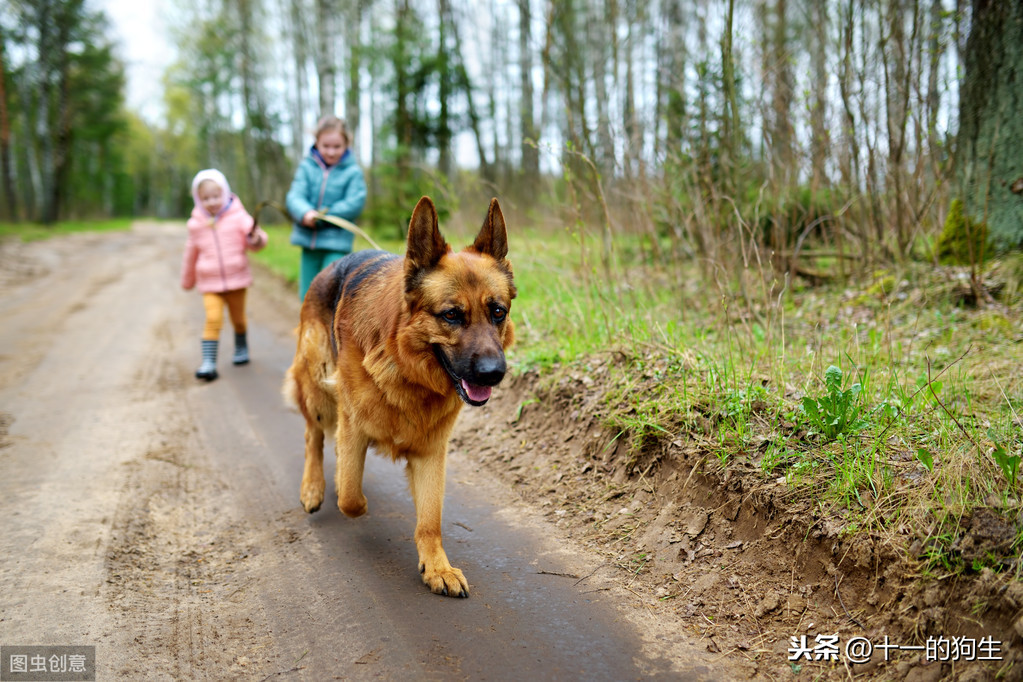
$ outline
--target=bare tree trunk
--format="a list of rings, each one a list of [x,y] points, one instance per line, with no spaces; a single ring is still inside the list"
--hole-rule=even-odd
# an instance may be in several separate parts
[[[317,39],[316,43],[317,55],[317,68],[319,92],[319,116],[334,113],[336,102],[336,72],[335,53],[333,46],[336,39],[336,34],[333,21],[336,11],[333,0],[316,0]]]
[[[841,165],[843,183],[853,194],[861,190],[860,152],[858,139],[856,131],[857,125],[856,115],[853,106],[853,76],[852,59],[854,51],[854,15],[853,10],[854,0],[849,0],[841,30],[842,55],[839,82],[840,92],[844,115],[844,123],[842,130],[844,142],[842,146],[843,155]]]
[[[370,88],[368,120],[371,130],[369,131],[371,163],[375,164],[379,162],[382,156],[383,135],[377,133],[382,127],[377,88]],[[381,77],[382,63],[378,60],[371,60],[368,64],[370,82],[377,82]],[[368,35],[373,36],[379,33],[380,29],[378,19],[379,13],[370,12],[368,16]],[[378,196],[380,189],[380,174],[372,173],[369,180],[371,193]]]
[[[587,28],[586,34],[588,43],[585,48],[585,52],[592,63],[593,85],[596,96],[591,103],[596,111],[596,148],[591,151],[591,156],[603,176],[611,176],[617,164],[613,138],[611,132],[608,108],[610,103],[607,87],[607,65],[609,58],[605,45],[614,44],[615,16],[610,16],[606,22],[588,12],[584,22]],[[589,98],[582,97],[580,102],[579,119],[585,120],[585,104]],[[614,12],[614,0],[605,0],[605,13]]]
[[[908,172],[910,161],[907,149],[912,144],[908,142],[911,119],[915,120],[918,127],[921,115],[920,111],[914,116],[911,106],[911,93],[922,91],[922,85],[918,79],[923,73],[921,52],[922,34],[921,28],[922,14],[919,0],[911,0],[911,30],[905,52],[907,57],[901,84],[898,127],[899,131],[899,164],[897,169],[900,177],[896,190],[899,197],[896,210],[907,213],[905,219],[899,222],[898,243],[900,257],[906,257],[917,230],[919,211],[917,196],[919,189],[919,176]],[[921,138],[918,134],[914,157],[919,160],[923,152]]]
[[[935,165],[935,173],[937,177],[941,142],[937,134],[937,124],[940,106],[939,76],[941,63],[945,49],[945,41],[941,40],[942,22],[942,0],[932,0],[930,11],[930,32],[927,51],[929,58],[925,113],[928,155]]]
[[[558,71],[565,108],[566,140],[572,147],[563,157],[563,165],[574,166],[573,173],[576,177],[582,177],[589,172],[587,167],[581,163],[577,155],[581,153],[591,159],[598,159],[598,152],[591,135],[587,117],[587,81],[589,73],[586,63],[593,58],[587,51],[588,43],[579,41],[580,36],[586,37],[588,33],[584,25],[588,17],[580,17],[576,5],[569,3],[556,3],[553,12],[557,33],[555,44],[561,48],[552,58],[557,59],[561,65]]]
[[[450,26],[453,41],[452,54],[456,63],[454,67],[457,81],[460,87],[465,94],[470,125],[475,137],[479,159],[481,177],[488,182],[494,182],[493,170],[489,161],[482,130],[480,115],[475,103],[473,86],[464,65],[462,44],[457,22],[451,21]]]
[[[30,221],[38,221],[41,214],[41,198],[45,190],[44,173],[43,167],[44,165],[42,152],[32,140],[27,140],[23,147],[25,164],[28,169],[29,182],[24,185],[24,199],[22,203],[26,212],[25,218]],[[30,102],[30,97],[25,99]]]
[[[549,97],[552,86],[552,79],[551,59],[554,41],[556,0],[550,0],[545,13],[545,30],[544,43],[541,53],[541,62],[543,66],[543,83],[541,97],[540,131],[544,131],[550,123],[550,112]]]
[[[240,73],[242,81],[242,99],[245,110],[245,125],[241,132],[245,158],[242,162],[247,191],[251,197],[262,194],[258,169],[263,167],[265,160],[260,158],[255,137],[264,129],[262,109],[257,92],[257,77],[255,71],[255,60],[252,52],[251,39],[253,32],[253,22],[251,0],[236,0],[240,30],[239,37]]]
[[[56,47],[52,39],[53,25],[53,18],[50,14],[50,7],[48,2],[42,6],[39,16],[39,37],[38,41],[39,57],[36,67],[39,71],[39,87],[34,93],[38,98],[36,125],[36,135],[39,142],[39,171],[41,182],[40,190],[36,197],[37,205],[36,214],[40,216],[44,223],[51,223],[55,218],[56,209],[46,205],[53,196],[54,175],[53,170],[54,142],[54,132],[51,128],[51,104],[53,87],[52,70],[49,63],[56,55]]]
[[[360,102],[362,94],[361,80],[362,50],[361,29],[366,0],[352,0],[351,5],[351,12],[349,20],[345,22],[345,33],[349,58],[347,74],[347,85],[345,95],[345,121],[354,139],[356,135],[360,121]]]
[[[396,32],[399,43],[393,66],[396,72],[396,82],[397,88],[395,117],[397,142],[402,149],[399,159],[399,186],[404,186],[408,170],[407,166],[413,135],[411,114],[409,110],[409,100],[411,89],[408,71],[409,66],[407,56],[405,52],[405,36],[412,30],[410,26],[412,16],[409,0],[396,0]]]
[[[493,166],[492,172],[496,175],[502,173],[502,156],[499,138],[499,127],[497,123],[497,114],[498,110],[497,99],[497,80],[494,76],[486,79],[487,89],[488,114],[492,124],[492,143],[491,147]],[[489,62],[488,66],[491,71],[496,70],[496,56],[499,49],[497,41],[491,41],[486,44],[491,48],[488,57]],[[491,0],[489,4],[489,12],[492,17],[496,16],[497,11],[495,2]]]
[[[955,0],[955,10],[953,14],[954,29],[953,30],[954,41],[960,64],[965,63],[968,37],[968,32],[963,29],[965,24],[964,17],[968,16],[967,7],[971,5],[971,0]]]
[[[18,205],[14,187],[11,157],[11,149],[10,128],[8,114],[8,100],[6,84],[4,55],[5,51],[4,32],[0,31],[0,172],[2,172],[2,182],[8,220],[15,221],[18,216]]]
[[[827,173],[826,166],[828,157],[831,152],[831,139],[827,125],[828,105],[828,35],[829,29],[827,3],[811,1],[809,5],[812,30],[810,52],[814,70],[815,92],[810,116],[811,138],[811,186],[814,191],[827,184]]]
[[[637,87],[637,71],[641,74],[644,67],[649,68],[650,63],[642,60],[643,50],[636,47],[642,43],[642,36],[649,35],[653,32],[648,11],[642,3],[628,3],[626,20],[628,28],[624,47],[625,51],[626,83],[623,105],[625,120],[625,136],[626,142],[623,158],[624,175],[629,182],[630,198],[629,210],[638,218],[636,227],[648,233],[649,241],[643,241],[644,247],[649,246],[652,261],[662,261],[662,255],[653,213],[656,204],[645,164],[643,123],[638,115],[643,95],[642,80]],[[637,50],[641,67],[637,68]]]
[[[438,98],[440,107],[438,116],[436,144],[439,152],[438,165],[438,171],[445,178],[451,179],[452,175],[452,152],[451,145],[452,135],[449,104],[452,96],[450,53],[447,43],[449,26],[454,23],[449,0],[438,0],[439,33],[438,38],[438,62],[441,66],[437,70],[439,81]]]
[[[734,0],[728,0],[724,27],[721,42],[722,68],[722,84],[725,107],[722,118],[723,134],[721,144],[722,148],[723,184],[722,191],[728,197],[735,197],[735,180],[734,173],[740,122],[739,118],[732,46],[733,34]]]
[[[623,95],[623,106],[626,144],[623,157],[623,167],[626,178],[635,178],[641,164],[644,138],[642,122],[638,114],[638,97],[635,58],[635,47],[637,43],[637,36],[642,36],[650,30],[649,19],[644,10],[635,5],[631,5],[632,14],[627,19],[627,29],[625,48],[625,91]]]
[[[909,109],[910,82],[912,75],[911,61],[912,45],[916,38],[918,3],[912,2],[913,31],[908,46],[904,28],[905,9],[903,0],[895,0],[889,7],[890,14],[888,18],[889,32],[882,40],[881,49],[883,60],[885,81],[887,144],[889,152],[887,168],[888,183],[893,189],[895,236],[899,254],[903,256],[908,244],[909,229],[906,223],[908,212],[904,204],[905,199],[903,190],[904,170],[904,157]],[[890,45],[893,56],[885,51]]]
[[[303,156],[308,142],[305,128],[306,122],[307,83],[305,71],[308,61],[306,30],[303,19],[304,13],[303,0],[281,0],[288,3],[290,20],[290,41],[294,58],[293,66],[294,70],[294,91],[292,97],[293,106],[292,113],[293,154],[296,160]]]
[[[697,102],[697,134],[695,147],[697,151],[697,162],[701,176],[701,181],[706,182],[710,188],[711,170],[709,166],[711,153],[710,126],[711,115],[708,103],[708,96],[706,78],[701,78],[698,83]],[[710,51],[709,38],[706,22],[700,20],[697,24],[697,41],[699,54],[706,54]]]
[[[515,155],[513,150],[521,148],[521,138],[519,134],[521,127],[518,117],[518,103],[513,95],[515,87],[508,61],[504,61],[510,52],[510,43],[503,43],[498,55],[502,60],[496,68],[500,75],[501,91],[503,95],[505,114],[504,118],[505,128],[505,144],[506,150],[504,172],[501,182],[503,186],[507,186],[516,174],[516,169],[513,164]],[[501,22],[502,25],[509,25],[510,17],[504,12]],[[521,168],[521,157],[518,161],[519,171]]]
[[[519,12],[519,61],[521,92],[519,107],[519,115],[522,144],[522,170],[524,182],[524,191],[529,195],[535,190],[539,176],[539,151],[536,145],[540,142],[534,116],[533,101],[534,97],[532,75],[533,68],[531,38],[531,24],[532,16],[530,4],[532,0],[518,0],[517,4]]]
[[[634,57],[632,47],[631,33],[634,25],[631,20],[627,22],[627,31],[625,47],[625,87],[622,96],[622,109],[624,116],[624,134],[625,143],[622,158],[622,164],[623,175],[630,180],[634,178],[636,171],[635,167],[638,160],[638,152],[641,148],[641,140],[638,121],[635,108],[636,88],[634,72]]]
[[[772,101],[772,116],[771,139],[772,155],[780,188],[790,186],[797,173],[794,162],[794,131],[791,119],[791,110],[793,95],[792,75],[789,63],[790,59],[788,33],[787,0],[775,0],[775,12],[773,30],[771,41]]]
[[[685,92],[685,66],[687,55],[684,36],[685,19],[681,0],[663,0],[662,13],[665,24],[665,36],[658,45],[660,67],[658,80],[659,88],[657,120],[665,120],[665,143],[668,159],[673,158],[680,153],[686,115]]]
[[[871,27],[864,22],[861,28],[861,62],[856,73],[860,95],[858,99],[860,117],[867,157],[867,166],[865,176],[865,186],[870,212],[870,221],[874,230],[872,238],[873,246],[883,253],[886,251],[885,234],[885,223],[881,203],[882,193],[878,160],[877,139],[880,135],[880,93],[876,93],[872,99],[867,96],[872,84],[868,82],[869,62],[872,54],[869,46],[881,38],[871,33]],[[861,16],[866,16],[866,0],[861,0]],[[879,24],[882,20],[879,15],[876,20]]]
[[[42,217],[45,224],[55,223],[63,210],[71,139],[70,80],[70,56],[69,52],[71,13],[77,10],[73,5],[66,5],[59,8],[55,17],[56,27],[56,41],[46,58],[56,60],[56,117],[49,135],[54,138],[51,147],[50,178],[49,191],[45,197]]]
[[[64,200],[67,193],[68,173],[72,132],[71,128],[70,89],[70,57],[68,47],[70,39],[66,16],[61,23],[59,36],[60,56],[56,132],[53,163],[53,178],[50,197],[45,207],[43,218],[45,223],[56,222],[61,214],[65,212]]]

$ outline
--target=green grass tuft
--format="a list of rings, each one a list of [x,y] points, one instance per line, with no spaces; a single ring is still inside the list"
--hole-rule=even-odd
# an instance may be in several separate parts
[[[133,221],[130,217],[114,219],[89,221],[60,221],[50,225],[45,225],[37,223],[14,223],[0,222],[0,238],[15,237],[25,241],[36,241],[74,233],[87,232],[126,231],[130,229]]]

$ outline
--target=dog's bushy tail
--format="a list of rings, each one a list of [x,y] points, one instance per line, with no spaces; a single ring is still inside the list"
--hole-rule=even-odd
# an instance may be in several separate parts
[[[290,408],[297,411],[299,410],[298,397],[298,387],[293,374],[294,366],[293,364],[286,372],[282,388],[282,395],[285,405]]]
[[[284,402],[286,406],[297,411],[300,410],[298,398],[298,388],[294,373],[296,364],[299,360],[301,354],[297,352],[293,362],[289,367],[286,372],[281,391]],[[296,328],[292,333],[297,335],[300,328]]]
[[[319,403],[317,393],[333,396],[336,389],[335,364],[329,352],[327,331],[322,325],[305,323],[297,331],[299,335],[297,351],[292,364],[286,372],[281,391],[286,406],[302,412],[314,406],[307,404],[310,400]]]

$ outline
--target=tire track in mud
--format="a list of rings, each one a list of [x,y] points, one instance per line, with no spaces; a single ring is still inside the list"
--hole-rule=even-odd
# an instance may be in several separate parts
[[[251,568],[254,557],[274,542],[235,520],[225,508],[226,487],[204,451],[188,406],[188,390],[194,387],[182,348],[182,330],[190,327],[184,320],[165,320],[152,329],[152,346],[164,349],[138,369],[131,392],[131,401],[146,405],[152,427],[140,452],[124,465],[127,472],[119,494],[120,502],[112,524],[112,537],[105,563],[107,574],[105,596],[118,621],[133,633],[134,656],[119,673],[132,677],[160,671],[173,679],[222,679],[226,677],[263,677],[272,671],[272,643],[259,607],[246,599],[246,588],[253,579]]]
[[[262,538],[222,512],[223,485],[196,439],[188,392],[197,389],[188,367],[195,326],[176,281],[180,235],[163,227],[147,226],[130,233],[77,236],[13,247],[5,243],[0,263],[0,311],[5,321],[0,333],[0,397],[5,447],[0,448],[0,512],[7,521],[0,546],[0,644],[95,644],[99,679],[217,679],[266,675],[272,650],[259,608],[246,604],[245,587],[254,547],[272,548],[277,538]]]
[[[147,333],[160,307],[172,293],[161,285],[167,244],[161,234],[119,233],[110,235],[78,235],[13,248],[5,244],[2,262],[0,312],[5,322],[0,333],[0,404],[8,418],[8,446],[0,451],[4,475],[0,480],[0,513],[6,521],[0,545],[0,643],[96,645],[98,672],[102,676],[132,660],[129,633],[104,605],[105,558],[112,535],[111,521],[120,503],[117,495],[131,459],[141,448],[150,427],[146,417],[154,402],[130,398],[131,366],[151,356]],[[27,266],[11,266],[10,258]]]

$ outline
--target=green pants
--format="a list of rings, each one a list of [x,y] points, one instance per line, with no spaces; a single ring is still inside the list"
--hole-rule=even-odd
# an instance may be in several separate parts
[[[312,281],[317,274],[330,264],[348,254],[344,252],[303,248],[301,254],[299,278],[299,299],[303,301]]]

